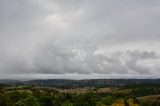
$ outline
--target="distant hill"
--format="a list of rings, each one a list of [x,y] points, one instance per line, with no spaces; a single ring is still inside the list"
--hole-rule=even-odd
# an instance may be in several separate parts
[[[53,87],[64,88],[81,87],[99,87],[116,86],[121,86],[137,84],[160,84],[160,79],[93,79],[77,80],[60,79],[49,79],[45,80],[34,80],[26,81],[10,80],[0,80],[0,83],[3,84],[11,85],[12,87],[12,85],[23,86],[40,86]]]
[[[6,79],[1,79],[0,82],[1,84],[5,84],[12,83],[21,82],[18,80]]]
[[[14,84],[20,82],[18,80],[14,80],[6,79],[1,79],[0,82],[0,87],[12,86]]]

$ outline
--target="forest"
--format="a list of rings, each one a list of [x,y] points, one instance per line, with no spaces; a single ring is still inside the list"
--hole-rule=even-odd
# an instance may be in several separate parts
[[[154,83],[142,83],[138,84],[128,84],[120,86],[116,86],[96,87],[86,87],[76,88],[78,87],[67,88],[63,87],[63,88],[51,86],[37,86],[39,85],[34,86],[14,85],[10,86],[3,84],[1,84],[0,91],[0,106],[160,106],[160,84]]]

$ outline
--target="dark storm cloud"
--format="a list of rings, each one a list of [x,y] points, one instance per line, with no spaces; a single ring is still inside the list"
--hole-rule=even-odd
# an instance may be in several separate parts
[[[131,1],[125,0],[120,1],[116,0],[74,0],[62,1],[56,0],[1,0],[0,4],[0,72],[3,74],[12,74],[10,75],[19,74],[53,74],[57,75],[72,74],[104,74],[114,76],[115,74],[120,75],[125,75],[123,74],[131,75],[135,74],[140,75],[159,75],[160,53],[160,49],[159,45],[160,35],[159,29],[160,25],[160,1],[156,0],[152,1],[148,0]]]

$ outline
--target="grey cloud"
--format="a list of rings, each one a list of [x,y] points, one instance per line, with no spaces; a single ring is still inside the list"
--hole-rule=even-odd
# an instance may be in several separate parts
[[[156,0],[152,1],[148,0],[132,1],[124,0],[120,1],[114,0],[113,1],[107,0],[71,0],[67,1],[63,0],[11,0],[1,0],[0,3],[0,65],[0,72],[6,74],[17,74],[19,73],[24,74],[28,73],[29,74],[56,74],[60,75],[69,73],[70,74],[76,73],[81,74],[91,74],[95,73],[100,74],[130,74],[128,75],[137,74],[159,74],[160,64],[159,54],[160,50],[159,43],[160,38],[159,33],[160,22],[159,20],[160,16],[159,12],[160,8],[160,1]]]
[[[60,48],[60,45],[57,45],[53,43],[52,43],[48,46],[43,48],[39,55],[37,55],[34,62],[37,69],[36,73],[60,74],[72,73],[87,74],[97,73],[102,74],[113,74],[111,73],[117,74],[115,73],[122,74],[131,74],[135,73],[142,74],[154,74],[154,71],[157,71],[158,66],[156,66],[148,67],[148,64],[137,64],[142,61],[151,62],[156,61],[154,62],[159,62],[160,60],[160,54],[157,53],[153,51],[137,51],[139,50],[131,51],[124,51],[118,52],[120,51],[115,51],[111,53],[109,52],[105,52],[102,54],[98,54],[96,53],[98,50],[83,49],[75,48]]]

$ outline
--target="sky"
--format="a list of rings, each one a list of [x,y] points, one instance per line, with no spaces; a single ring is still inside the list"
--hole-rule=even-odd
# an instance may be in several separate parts
[[[74,79],[121,78],[160,78],[160,11],[160,0],[0,0],[0,74],[0,79],[50,79],[61,78]]]

